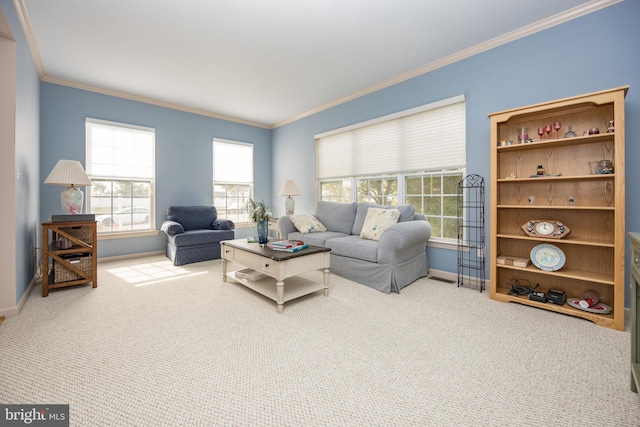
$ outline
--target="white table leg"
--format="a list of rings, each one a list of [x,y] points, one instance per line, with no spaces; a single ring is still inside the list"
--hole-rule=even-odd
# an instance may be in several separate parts
[[[277,297],[277,311],[279,315],[283,312],[284,287],[284,281],[277,281],[276,283]]]
[[[324,269],[323,273],[324,287],[324,295],[327,296],[329,295],[329,269]]]
[[[222,271],[223,279],[222,277],[223,282],[227,282],[227,260],[224,258],[222,258]]]

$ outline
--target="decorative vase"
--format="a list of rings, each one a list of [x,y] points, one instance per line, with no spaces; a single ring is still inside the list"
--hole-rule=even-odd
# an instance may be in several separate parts
[[[82,210],[83,205],[83,201],[84,195],[81,190],[77,189],[73,184],[65,190],[61,192],[61,203],[65,214],[80,214]]]
[[[268,220],[264,220],[256,223],[257,227],[258,237],[258,242],[260,246],[264,246],[267,244],[268,240]]]

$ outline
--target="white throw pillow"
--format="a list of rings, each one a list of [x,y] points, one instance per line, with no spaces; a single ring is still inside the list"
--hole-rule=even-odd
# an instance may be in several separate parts
[[[378,241],[385,229],[392,225],[397,223],[400,217],[400,211],[397,209],[388,209],[372,208],[370,207],[365,218],[360,237],[366,239]]]
[[[304,234],[318,232],[322,232],[327,231],[326,227],[313,215],[291,215],[290,218],[293,224],[300,233]]]

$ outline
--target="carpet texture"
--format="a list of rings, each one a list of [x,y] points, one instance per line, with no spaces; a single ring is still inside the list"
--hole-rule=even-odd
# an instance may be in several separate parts
[[[274,302],[233,282],[222,283],[220,259],[177,267],[162,255],[98,264],[99,287],[81,286],[53,291],[42,299],[40,287],[35,287],[20,315],[6,319],[0,327],[0,403],[40,404],[69,403],[71,426],[578,426],[640,426],[640,399],[630,391],[630,333],[606,329],[584,320],[523,306],[490,301],[488,293],[423,278],[391,296],[333,275],[329,297],[319,292],[284,304],[284,313],[278,316]],[[323,275],[316,271],[304,276],[320,281]]]

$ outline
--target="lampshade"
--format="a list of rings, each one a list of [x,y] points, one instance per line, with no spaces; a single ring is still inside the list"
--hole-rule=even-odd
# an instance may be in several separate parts
[[[74,186],[91,186],[92,184],[84,169],[79,161],[69,160],[59,160],[44,182],[46,184],[68,186],[61,194],[61,201],[63,209],[66,214],[80,214],[82,210],[84,194]]]
[[[288,180],[285,180],[280,190],[279,195],[282,196],[296,196],[300,195],[300,191],[299,191],[298,187],[294,181],[290,179],[286,179]]]
[[[79,161],[71,160],[59,160],[43,183],[48,184],[66,186],[91,186],[92,184],[82,165]]]

